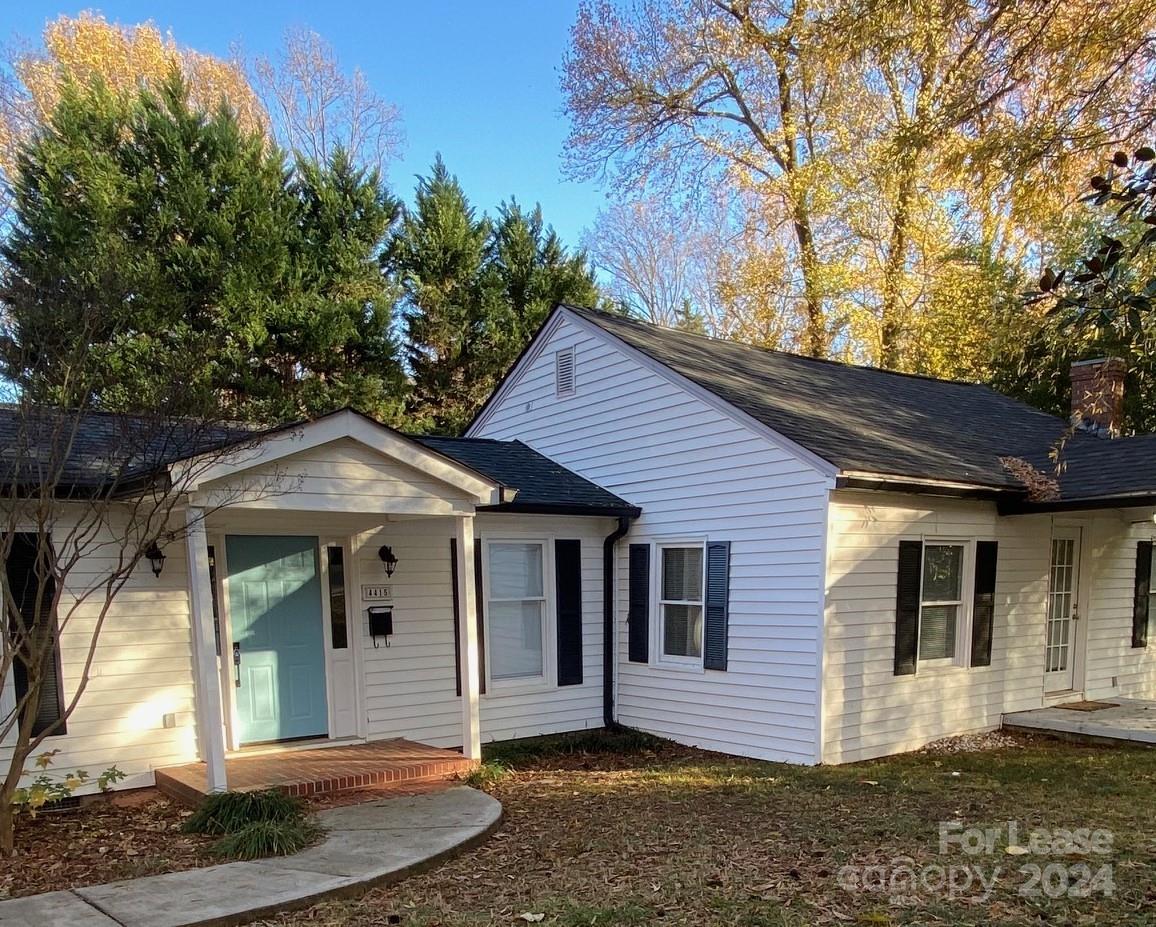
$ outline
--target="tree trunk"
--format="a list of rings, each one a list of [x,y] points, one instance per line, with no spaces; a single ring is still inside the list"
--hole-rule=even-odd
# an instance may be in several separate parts
[[[813,237],[809,213],[803,206],[795,205],[793,225],[799,246],[804,293],[805,322],[803,347],[806,354],[819,358],[826,358],[828,354],[828,335],[823,300],[818,278],[820,269],[818,257]]]
[[[13,798],[20,783],[30,750],[29,742],[30,724],[22,719],[16,744],[3,780],[0,784],[0,858],[10,858],[14,852],[14,836],[16,809],[13,803]]]
[[[12,795],[10,790],[6,787],[0,790],[0,858],[11,858],[14,853],[15,808],[12,802]]]
[[[901,289],[904,279],[911,205],[915,190],[915,174],[914,165],[905,160],[900,166],[899,184],[884,270],[881,312],[881,342],[879,362],[881,368],[895,370],[901,368],[903,357],[903,349],[908,327]]]

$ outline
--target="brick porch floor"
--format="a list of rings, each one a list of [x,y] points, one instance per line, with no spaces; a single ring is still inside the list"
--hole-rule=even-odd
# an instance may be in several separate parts
[[[245,791],[276,788],[295,796],[329,793],[370,786],[397,785],[448,778],[471,769],[475,764],[457,752],[397,738],[382,741],[250,755],[235,755],[226,759],[226,778],[230,790]],[[155,770],[156,785],[161,792],[186,803],[196,804],[208,792],[205,765],[199,762]]]

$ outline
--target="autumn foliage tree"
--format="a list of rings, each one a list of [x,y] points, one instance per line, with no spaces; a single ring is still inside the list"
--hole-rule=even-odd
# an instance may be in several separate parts
[[[1036,289],[1027,293],[1021,310],[1031,335],[1018,349],[1008,352],[997,366],[995,374],[999,387],[1062,415],[1069,406],[1069,362],[1104,355],[1122,357],[1127,365],[1124,411],[1126,431],[1156,431],[1156,409],[1150,400],[1156,389],[1156,148],[1143,144],[1131,153],[1120,149],[1092,179],[1083,201],[1099,221],[1087,225],[1087,234],[1042,273]]]
[[[904,369],[918,368],[926,355],[917,348],[926,334],[925,313],[955,327],[986,307],[1005,284],[1005,272],[1028,269],[1089,159],[1117,140],[1143,133],[1154,115],[1143,90],[1150,78],[1156,10],[1139,0],[1110,4],[1106,0],[897,4],[873,0],[681,0],[582,3],[561,81],[572,126],[567,152],[570,172],[583,178],[608,175],[624,189],[710,189],[731,199],[743,248],[730,275],[735,299],[788,306],[784,342],[816,355],[833,354]],[[952,280],[958,282],[955,318],[946,312]]]
[[[185,389],[207,390],[234,419],[276,424],[352,404],[390,421],[400,412],[401,373],[390,328],[394,293],[376,263],[401,207],[385,190],[378,174],[355,167],[339,149],[328,162],[288,165],[281,151],[245,129],[230,109],[207,115],[194,108],[183,80],[175,74],[157,90],[126,97],[103,87],[67,86],[45,130],[37,133],[18,158],[15,222],[2,250],[5,273],[0,299],[7,316],[0,357],[6,379],[22,388],[54,353],[74,354],[76,339],[88,339],[86,402],[117,412],[170,401],[171,377],[154,373],[181,367],[189,379]],[[75,402],[68,392],[51,397],[40,391],[38,395],[66,408]]]
[[[0,191],[11,190],[19,150],[50,118],[68,85],[90,86],[98,82],[115,95],[127,100],[144,88],[158,89],[175,70],[185,79],[193,108],[210,113],[225,104],[233,110],[242,129],[251,132],[263,131],[267,119],[263,105],[252,90],[239,61],[226,60],[182,46],[151,23],[124,26],[110,22],[98,14],[86,12],[74,17],[61,16],[45,25],[41,47],[15,48],[9,55],[0,80]],[[0,205],[6,208],[10,198],[5,196]]]

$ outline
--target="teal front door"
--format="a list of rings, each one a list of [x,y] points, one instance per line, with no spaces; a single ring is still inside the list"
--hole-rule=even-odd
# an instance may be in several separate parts
[[[234,651],[229,657],[241,661],[233,667],[240,742],[244,744],[323,736],[328,730],[321,588],[318,572],[318,542],[316,537],[236,536],[226,538],[229,613]]]

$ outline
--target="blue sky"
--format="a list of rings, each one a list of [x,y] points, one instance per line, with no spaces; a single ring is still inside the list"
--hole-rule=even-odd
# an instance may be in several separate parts
[[[324,35],[334,46],[344,68],[360,67],[380,94],[401,107],[406,137],[403,159],[390,167],[389,179],[396,193],[410,200],[416,173],[426,173],[439,150],[477,208],[492,211],[501,200],[513,195],[526,204],[541,202],[546,220],[573,246],[605,200],[600,188],[562,179],[560,156],[567,130],[557,81],[577,0],[443,0],[439,2],[322,2],[252,3],[247,0],[202,0],[198,2],[108,2],[67,6],[42,0],[7,0],[0,16],[0,37],[37,37],[49,18],[95,8],[112,21],[130,23],[152,20],[183,44],[223,56],[238,42],[248,55],[275,52],[285,27],[305,25]]]

